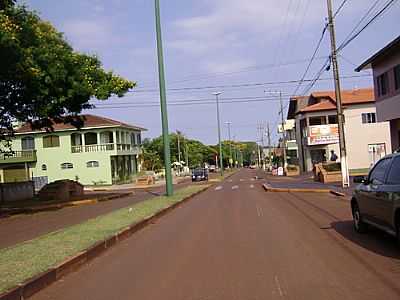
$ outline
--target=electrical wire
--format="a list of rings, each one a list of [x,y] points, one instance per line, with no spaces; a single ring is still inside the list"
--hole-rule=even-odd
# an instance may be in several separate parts
[[[386,3],[384,7],[369,20],[362,28],[357,31],[355,30],[359,25],[356,26],[348,36],[337,49],[338,52],[342,51],[345,48],[355,39],[367,28],[381,16],[392,6],[399,0],[391,0]],[[359,24],[363,23],[362,22],[365,18],[365,16],[369,15],[371,9],[370,9],[364,17],[360,20]],[[372,8],[375,7],[376,3],[377,2],[375,2],[372,7]],[[355,33],[352,35],[350,34]]]

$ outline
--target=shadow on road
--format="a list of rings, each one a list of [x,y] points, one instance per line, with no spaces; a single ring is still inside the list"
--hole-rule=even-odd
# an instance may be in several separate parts
[[[380,255],[396,259],[400,259],[400,248],[397,246],[395,238],[383,232],[373,228],[369,228],[368,233],[364,234],[360,234],[354,231],[353,224],[351,220],[344,221],[334,222],[330,225],[334,230],[348,240],[368,250]]]

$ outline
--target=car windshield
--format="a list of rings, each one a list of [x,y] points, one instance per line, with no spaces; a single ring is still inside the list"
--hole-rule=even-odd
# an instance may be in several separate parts
[[[204,175],[204,170],[200,169],[196,169],[198,170],[194,170],[193,173],[194,175],[199,176]]]

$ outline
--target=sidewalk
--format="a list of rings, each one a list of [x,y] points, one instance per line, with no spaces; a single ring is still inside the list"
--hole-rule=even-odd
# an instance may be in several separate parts
[[[297,176],[287,177],[283,177],[273,176],[270,174],[261,171],[260,175],[265,179],[265,183],[269,185],[270,187],[278,189],[293,189],[322,190],[332,190],[332,191],[344,194],[347,197],[351,197],[356,186],[357,185],[352,182],[352,178],[350,181],[350,188],[346,189],[342,188],[341,182],[326,184],[319,182],[314,181],[312,173],[308,173]]]
[[[150,185],[139,185],[136,183],[131,183],[118,185],[106,186],[100,186],[96,187],[92,186],[88,187],[85,187],[85,191],[100,192],[98,191],[120,192],[131,191],[137,189],[144,189],[155,188],[165,186],[165,180],[160,180],[155,183],[156,184]],[[190,180],[190,177],[176,177],[174,178],[173,179],[173,184],[179,184],[184,182]]]

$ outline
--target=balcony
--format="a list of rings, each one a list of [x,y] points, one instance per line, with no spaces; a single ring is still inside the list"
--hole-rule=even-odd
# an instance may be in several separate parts
[[[138,146],[133,145],[129,144],[117,144],[117,150],[118,154],[122,153],[127,154],[139,154],[140,152],[140,147]]]
[[[71,151],[72,153],[76,153],[89,152],[89,153],[94,152],[103,152],[112,151],[115,149],[115,145],[111,143],[107,144],[103,144],[85,145],[71,146]]]
[[[117,150],[118,155],[119,154],[139,154],[140,152],[140,147],[129,144],[118,144],[109,143],[105,144],[82,145],[72,146],[71,149],[71,153],[86,153],[103,152],[107,152]]]
[[[0,164],[8,164],[27,163],[36,162],[37,160],[36,150],[25,150],[21,151],[13,151],[5,153],[0,153]]]

